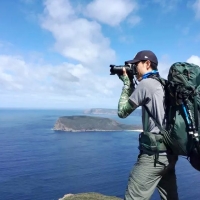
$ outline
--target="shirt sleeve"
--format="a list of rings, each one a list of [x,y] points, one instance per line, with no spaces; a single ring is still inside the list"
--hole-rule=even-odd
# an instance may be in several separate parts
[[[129,97],[132,93],[134,89],[132,87],[125,85],[123,88],[119,101],[118,106],[118,116],[121,118],[125,118],[133,112],[137,107],[135,104],[129,101]]]
[[[129,101],[133,102],[135,104],[139,107],[140,106],[142,106],[146,104],[149,98],[148,95],[149,97],[148,92],[148,82],[146,80],[142,80],[134,91],[129,98]]]

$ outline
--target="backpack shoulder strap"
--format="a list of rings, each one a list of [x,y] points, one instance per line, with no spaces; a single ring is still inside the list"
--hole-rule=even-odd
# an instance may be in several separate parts
[[[156,120],[154,116],[151,114],[147,106],[145,105],[144,104],[145,111],[145,113],[146,111],[145,116],[150,116],[153,120],[154,122],[161,132],[162,133],[164,134],[166,131]],[[145,127],[146,125],[145,129],[147,129],[147,117],[145,117]]]
[[[158,81],[159,83],[160,81],[160,83],[164,88],[166,86],[168,81],[165,79],[161,77],[160,76],[160,75],[156,76],[152,76],[149,78],[152,78]]]

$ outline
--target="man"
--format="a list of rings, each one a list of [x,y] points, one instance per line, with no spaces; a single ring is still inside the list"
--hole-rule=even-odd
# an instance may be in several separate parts
[[[158,61],[156,55],[151,51],[145,50],[137,53],[133,60],[127,61],[130,64],[135,64],[137,73],[136,77],[139,82],[138,86],[134,88],[133,80],[130,80],[126,72],[125,68],[123,68],[123,74],[118,77],[123,81],[124,85],[118,105],[118,116],[121,118],[125,118],[137,108],[142,105],[142,114],[143,130],[150,134],[155,134],[154,137],[160,136],[160,132],[159,128],[165,125],[165,121],[164,117],[165,113],[164,106],[164,91],[159,79],[152,78],[156,76],[159,78],[159,74],[157,70]],[[160,151],[156,154],[155,152],[144,149],[146,148],[141,148],[141,144],[139,144],[140,153],[136,162],[130,174],[128,184],[125,195],[125,200],[146,200],[150,199],[156,187],[158,189],[161,199],[166,200],[178,200],[175,170],[175,165],[177,160],[177,156],[170,155],[165,148],[165,151]],[[143,140],[141,136],[139,140]]]

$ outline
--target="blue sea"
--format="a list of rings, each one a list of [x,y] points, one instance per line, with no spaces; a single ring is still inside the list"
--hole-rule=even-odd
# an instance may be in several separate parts
[[[51,130],[59,116],[78,115],[83,114],[83,110],[33,110],[1,109],[0,114],[0,200],[57,200],[68,193],[97,192],[107,195],[117,196],[122,198],[126,188],[128,176],[131,169],[137,158],[138,152],[138,132],[132,132],[128,131],[124,132],[79,132],[75,133],[67,132],[58,132]],[[189,163],[186,159],[180,157],[176,169],[177,173],[178,189],[180,200],[196,199],[200,199],[200,173],[191,167]],[[141,123],[139,116],[130,116],[125,119],[120,119],[116,116],[112,115],[105,116],[127,124],[136,124]],[[157,190],[152,197],[153,200],[160,199]]]

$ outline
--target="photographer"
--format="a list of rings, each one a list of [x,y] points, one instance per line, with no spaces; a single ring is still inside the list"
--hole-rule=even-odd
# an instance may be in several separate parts
[[[161,137],[159,128],[165,126],[164,94],[164,90],[159,78],[159,74],[157,70],[158,61],[156,55],[151,51],[145,50],[137,53],[133,60],[125,62],[136,67],[136,77],[139,82],[138,86],[135,89],[135,85],[124,66],[123,69],[123,74],[119,75],[119,78],[123,81],[124,85],[119,101],[118,108],[118,116],[121,118],[125,118],[133,112],[137,107],[142,106],[142,115],[143,131],[140,135],[139,140],[139,148],[140,152],[137,160],[130,174],[124,200],[145,200],[150,199],[156,187],[158,189],[161,199],[166,200],[178,200],[175,170],[175,165],[178,158],[168,153],[166,148],[163,143],[159,141],[161,145],[160,149],[156,151],[150,151],[151,148],[143,148],[150,144],[142,144],[154,138],[158,138]]]

